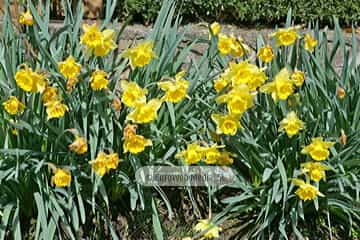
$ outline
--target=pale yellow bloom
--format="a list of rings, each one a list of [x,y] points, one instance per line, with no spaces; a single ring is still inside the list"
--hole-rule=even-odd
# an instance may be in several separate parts
[[[158,82],[157,84],[160,89],[164,91],[165,91],[165,95],[162,99],[163,101],[174,102],[172,103],[177,103],[184,99],[186,95],[189,86],[189,82],[181,77],[186,73],[183,70],[176,75],[175,80],[176,81],[166,81]]]
[[[299,187],[295,192],[295,193],[301,200],[306,201],[310,200],[314,200],[317,196],[324,197],[324,195],[319,191],[317,187],[314,186],[309,183],[305,183],[303,180],[299,179],[293,179],[292,182],[295,185]]]
[[[137,105],[146,103],[146,98],[147,90],[142,88],[135,82],[129,82],[125,80],[121,80],[120,83],[123,92],[122,93],[122,99],[121,99],[124,104],[129,107],[136,107]]]
[[[22,102],[18,100],[18,98],[14,96],[10,96],[8,100],[2,103],[2,104],[7,112],[11,115],[15,115],[24,111],[25,107],[25,106]]]
[[[23,90],[27,92],[34,92],[32,93],[39,92],[43,92],[47,86],[48,82],[44,74],[42,73],[35,72],[30,68],[26,65],[23,65],[23,68],[18,70],[15,75],[15,80],[18,86]]]
[[[81,37],[80,39],[80,43],[85,45],[89,53],[93,53],[96,57],[97,56],[101,57],[107,55],[111,51],[117,47],[117,46],[113,40],[115,33],[113,30],[107,29],[101,32],[98,28],[96,24],[94,23],[93,25],[89,25],[85,24],[82,26],[84,33]]]
[[[57,168],[54,172],[54,174],[51,179],[52,184],[55,184],[55,186],[60,187],[65,187],[70,186],[72,178],[71,175],[70,171],[63,169]]]
[[[235,36],[231,35],[230,37],[232,40],[231,52],[229,53],[234,57],[241,57],[246,53],[250,52],[250,50],[249,46],[245,44],[242,38],[235,38]]]
[[[326,174],[325,171],[330,169],[329,167],[325,165],[318,162],[308,162],[301,164],[302,170],[303,172],[308,174],[309,175],[311,180],[318,182],[321,180],[326,178]]]
[[[208,164],[216,164],[219,159],[220,159],[221,155],[220,151],[219,150],[219,146],[215,144],[209,147],[204,147],[202,150],[205,157],[204,162]]]
[[[228,36],[220,33],[218,36],[219,36],[218,41],[218,48],[219,52],[223,55],[227,55],[230,54],[234,57],[241,57],[243,56],[245,52],[249,52],[250,48],[245,44],[241,38],[237,39],[232,35]]]
[[[235,87],[230,91],[227,93],[220,96],[216,98],[216,102],[221,103],[226,103],[227,105],[228,110],[230,114],[239,115],[243,113],[248,109],[252,107],[253,105],[254,96],[256,96],[256,92],[251,92],[248,86],[244,84]]]
[[[223,55],[226,55],[230,53],[232,49],[233,40],[224,34],[221,34],[221,32],[218,36],[218,48],[219,52]]]
[[[228,86],[229,82],[229,80],[227,78],[223,77],[219,77],[218,79],[214,80],[214,89],[218,92],[219,92],[224,89],[224,88]]]
[[[229,67],[222,76],[222,77],[226,79],[232,83],[232,86],[235,86],[245,84],[253,91],[255,90],[263,84],[267,78],[263,70],[264,69],[259,69],[256,65],[252,64],[247,61],[243,61],[238,63],[230,62]]]
[[[274,56],[273,50],[271,46],[269,45],[267,45],[263,47],[259,49],[259,50],[257,54],[258,58],[262,61],[266,63],[271,62],[273,60]]]
[[[270,35],[273,37],[275,37],[277,46],[288,46],[294,44],[298,37],[299,37],[294,27],[290,27],[285,29],[280,29],[276,32]]]
[[[287,114],[287,115],[280,123],[279,131],[285,131],[290,138],[295,135],[301,130],[304,128],[304,122],[299,119],[294,111],[292,111]]]
[[[291,78],[291,79],[296,86],[299,87],[303,85],[305,78],[305,73],[302,71],[296,70],[292,73]]]
[[[128,49],[123,52],[123,57],[128,58],[129,58],[131,66],[134,67],[143,67],[148,64],[149,64],[152,59],[156,57],[156,55],[153,49],[155,44],[151,41],[145,41],[132,48]]]
[[[148,123],[153,121],[156,120],[157,116],[157,112],[160,107],[161,107],[162,101],[158,99],[152,99],[147,103],[138,104],[133,111],[128,114],[126,118],[128,120],[130,120],[136,123]]]
[[[220,33],[221,29],[221,25],[217,22],[213,22],[210,26],[211,31],[214,36],[216,36]]]
[[[79,136],[75,136],[75,139],[73,143],[69,145],[69,149],[74,152],[78,154],[84,154],[88,151],[88,147],[87,142],[85,138]]]
[[[216,123],[217,127],[216,131],[218,134],[235,135],[239,128],[241,128],[240,119],[239,121],[240,116],[238,115],[234,115],[230,114],[226,115],[216,114],[212,114],[211,116],[212,120]]]
[[[266,93],[271,93],[273,98],[275,102],[279,99],[282,100],[286,100],[294,91],[293,83],[290,78],[290,72],[285,68],[283,68],[275,77],[273,81],[264,85],[260,88],[260,91]]]
[[[143,152],[147,146],[152,146],[152,141],[148,139],[147,139],[141,135],[131,134],[127,135],[124,135],[124,142],[123,146],[124,150],[124,153],[129,152],[133,154],[137,154]]]
[[[58,63],[59,70],[62,75],[66,78],[68,79],[72,78],[76,78],[80,72],[81,68],[81,64],[77,63],[74,58],[73,56],[68,56],[68,57],[65,61],[61,62]]]
[[[203,155],[203,148],[196,143],[196,142],[187,145],[187,149],[180,152],[175,155],[175,158],[182,158],[187,165],[190,165],[198,163],[202,159]]]
[[[313,138],[311,144],[308,145],[303,148],[301,152],[303,154],[309,154],[312,158],[313,159],[319,161],[326,160],[329,156],[330,155],[329,148],[332,148],[330,147],[334,146],[335,142],[331,142],[323,141],[323,138],[321,137],[316,137],[318,138]]]
[[[26,12],[22,13],[19,17],[19,23],[23,25],[32,26],[34,22],[33,19],[33,17],[29,10],[29,8]]]
[[[97,70],[95,71],[94,71],[90,80],[90,85],[92,89],[97,91],[100,90],[106,89],[109,82],[109,81],[107,78],[107,73],[101,70]]]
[[[117,153],[112,153],[107,155],[107,160],[105,164],[108,172],[112,169],[115,170],[117,168],[120,161],[119,157]]]
[[[305,34],[304,39],[304,49],[310,52],[312,52],[318,43],[318,41],[309,34]]]
[[[105,175],[107,173],[112,169],[116,169],[120,161],[117,153],[115,153],[107,154],[101,151],[100,151],[97,156],[96,159],[89,161],[89,163],[92,167],[95,173],[101,177]]]
[[[48,86],[48,88],[47,86],[42,94],[42,100],[44,104],[46,104],[59,98],[58,95],[58,89],[56,87],[52,87]]]
[[[206,232],[202,235],[206,239],[219,238],[219,234],[222,230],[223,229],[215,225],[208,219],[202,219],[198,221],[199,222],[195,225],[194,230],[197,232]]]
[[[100,177],[104,176],[107,172],[107,163],[106,165],[107,158],[107,154],[106,154],[103,152],[99,152],[96,158],[97,159],[92,160],[89,162],[92,167],[92,168],[96,174],[100,176]]]
[[[49,120],[55,118],[60,118],[64,116],[67,111],[69,111],[68,107],[59,100],[55,100],[47,103],[46,104],[47,119]]]

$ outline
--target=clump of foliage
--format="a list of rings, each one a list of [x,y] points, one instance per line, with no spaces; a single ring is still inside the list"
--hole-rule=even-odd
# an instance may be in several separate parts
[[[226,22],[233,24],[258,24],[269,25],[284,21],[286,18],[289,7],[293,9],[293,17],[296,22],[307,22],[317,20],[324,24],[331,22],[334,15],[344,24],[349,24],[353,22],[357,22],[359,18],[360,3],[356,1],[329,1],[323,0],[319,1],[293,0],[289,1],[285,0],[220,0],[211,0],[203,1],[182,1],[178,6],[179,11],[186,21],[197,21],[202,20],[211,21],[216,20]],[[119,16],[134,16],[134,20],[142,22],[151,22],[156,19],[157,13],[161,6],[161,0],[149,1],[151,0],[127,0],[119,2],[118,7]]]

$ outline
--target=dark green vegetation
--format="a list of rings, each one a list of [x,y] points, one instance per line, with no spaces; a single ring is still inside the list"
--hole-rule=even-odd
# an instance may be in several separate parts
[[[264,25],[276,23],[285,21],[286,16],[289,8],[292,8],[295,21],[300,23],[315,20],[320,20],[324,25],[332,21],[332,16],[336,16],[342,24],[347,25],[353,22],[358,22],[360,15],[360,1],[354,0],[317,0],[313,1],[303,0],[197,0],[191,1],[185,0],[177,7],[185,21],[215,21],[226,22],[237,25],[246,24],[258,25],[259,24]],[[134,21],[148,23],[153,22],[156,18],[161,5],[162,0],[125,0],[123,1],[118,1],[117,11],[119,16],[125,18],[128,16],[133,16]]]

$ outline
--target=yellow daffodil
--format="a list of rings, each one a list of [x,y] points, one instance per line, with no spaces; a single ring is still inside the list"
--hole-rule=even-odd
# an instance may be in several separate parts
[[[96,24],[95,23],[91,25],[84,24],[82,27],[84,33],[80,38],[80,43],[86,45],[86,47],[90,50],[94,50],[94,49],[102,44],[102,35]]]
[[[141,135],[131,134],[127,135],[124,135],[124,142],[123,146],[124,150],[124,153],[129,152],[133,154],[137,154],[143,152],[147,146],[151,146],[152,145],[152,141],[148,139]]]
[[[183,75],[186,73],[184,71],[180,71],[175,77],[175,81],[168,81],[158,82],[157,84],[160,89],[166,92],[165,95],[162,99],[163,101],[174,102],[172,103],[177,103],[184,99],[186,95],[189,86],[189,82],[187,80],[183,79]]]
[[[58,97],[58,89],[56,87],[52,87],[48,86],[48,88],[47,86],[42,94],[42,100],[44,104],[46,104],[57,99]]]
[[[128,114],[126,119],[132,121],[136,123],[148,123],[153,121],[156,120],[157,116],[157,112],[160,107],[161,107],[162,101],[158,99],[152,99],[147,103],[138,104],[133,111]]]
[[[293,179],[292,182],[295,185],[299,187],[295,192],[295,193],[301,200],[306,201],[310,200],[314,200],[317,196],[324,197],[324,195],[319,191],[317,187],[314,186],[309,183],[305,183],[303,180],[299,179]]]
[[[23,65],[23,68],[18,70],[15,75],[15,80],[17,84],[20,88],[26,92],[34,92],[32,93],[39,92],[43,92],[46,87],[48,83],[48,82],[44,74],[35,72],[30,68],[26,65]]]
[[[213,22],[210,26],[211,32],[214,36],[216,36],[220,33],[221,29],[221,25],[217,22]]]
[[[221,154],[218,148],[219,148],[219,146],[215,144],[209,147],[204,147],[203,149],[203,153],[205,157],[204,162],[208,164],[216,164],[219,159],[221,155]]]
[[[229,85],[230,80],[224,77],[219,77],[218,79],[214,80],[214,89],[218,92],[219,92]]]
[[[260,91],[266,93],[271,93],[273,98],[275,102],[279,99],[281,100],[285,100],[294,92],[293,83],[290,78],[290,72],[285,68],[283,68],[275,77],[273,81],[264,85],[260,88]]]
[[[324,142],[322,137],[316,137],[318,138],[313,138],[311,144],[310,144],[306,146],[302,149],[301,153],[305,154],[309,154],[312,158],[313,159],[319,161],[326,160],[329,156],[330,155],[329,148],[333,146],[336,143],[332,142],[329,142],[325,141]]]
[[[274,55],[272,47],[269,45],[267,45],[259,49],[258,53],[257,54],[258,58],[262,61],[266,63],[268,63],[272,61],[274,57]]]
[[[240,119],[239,121],[240,116],[238,115],[234,115],[230,114],[226,115],[216,114],[212,114],[211,116],[212,120],[216,123],[217,127],[217,129],[216,131],[218,134],[235,135],[239,128],[241,128]]]
[[[294,27],[290,27],[285,29],[280,29],[276,32],[270,35],[273,37],[275,37],[277,46],[288,46],[294,44],[298,37],[298,35]]]
[[[96,57],[97,56],[101,57],[106,55],[111,51],[116,48],[116,44],[113,40],[115,33],[113,30],[107,29],[101,32],[98,28],[96,24],[94,23],[93,25],[89,25],[85,24],[82,26],[84,33],[81,37],[80,39],[80,43],[85,45],[89,53],[93,53]]]
[[[176,159],[182,158],[187,165],[190,165],[198,163],[202,159],[203,155],[203,148],[195,142],[195,143],[188,144],[186,150],[184,150],[176,154],[175,157]]]
[[[120,161],[117,153],[115,153],[107,154],[101,151],[100,151],[97,156],[96,159],[90,161],[89,163],[92,167],[95,173],[101,177],[105,175],[107,173],[112,169],[116,169]]]
[[[111,169],[115,170],[117,168],[120,161],[119,157],[117,153],[112,153],[107,155],[107,160],[105,166],[106,164],[107,171],[110,171]]]
[[[66,60],[62,62],[59,62],[58,65],[60,73],[66,78],[69,79],[73,78],[77,78],[77,77],[80,72],[81,68],[81,64],[77,63],[74,58],[73,56],[68,56]]]
[[[26,12],[22,13],[19,17],[19,23],[22,25],[32,26],[33,24],[34,23],[32,14],[30,13],[29,8]]]
[[[80,155],[83,154],[84,154],[88,151],[88,147],[87,142],[85,138],[79,136],[75,136],[75,139],[73,143],[69,145],[69,149],[74,152]]]
[[[97,70],[92,73],[92,76],[90,80],[90,85],[93,90],[97,91],[101,90],[106,89],[109,82],[109,81],[107,78],[107,73],[101,70]]]
[[[60,118],[64,116],[67,111],[69,111],[68,107],[59,100],[55,100],[47,103],[46,104],[47,119],[49,120],[55,118]]]
[[[321,180],[326,178],[326,174],[325,171],[330,169],[329,167],[325,165],[318,162],[308,162],[301,164],[302,170],[303,172],[308,174],[309,175],[311,180],[318,182]]]
[[[234,160],[232,157],[232,154],[226,151],[222,151],[224,152],[221,152],[219,157],[217,161],[217,164],[222,165],[229,165],[233,164]]]
[[[254,91],[259,87],[266,81],[267,77],[264,71],[259,69],[259,70],[253,73],[252,77],[247,84],[251,91]]]
[[[2,103],[2,104],[7,112],[11,115],[15,115],[24,111],[25,107],[25,105],[14,96],[10,96],[8,100]]]
[[[227,55],[230,54],[234,57],[241,57],[243,56],[245,52],[249,52],[250,48],[245,44],[241,38],[237,39],[232,35],[228,36],[220,33],[218,36],[219,36],[218,43],[218,48],[219,52],[223,55]]]
[[[316,46],[318,42],[318,41],[309,34],[305,34],[304,39],[304,49],[310,52],[312,52]]]
[[[246,53],[250,52],[250,50],[249,46],[245,44],[242,38],[235,38],[232,34],[230,37],[232,40],[231,52],[229,53],[234,57],[241,57]]]
[[[294,111],[287,113],[286,119],[285,117],[280,123],[279,131],[285,131],[290,138],[295,135],[302,129],[304,128],[304,122],[299,119]]]
[[[232,50],[233,40],[229,37],[227,35],[223,34],[220,33],[218,36],[218,48],[219,52],[223,55],[227,55],[230,54],[231,50]]]
[[[292,73],[291,78],[292,82],[298,87],[302,86],[304,82],[305,78],[305,75],[303,71],[296,70]]]
[[[58,187],[65,187],[70,186],[72,178],[71,175],[70,171],[66,170],[68,169],[63,169],[57,168],[54,170],[54,174],[51,179],[52,184],[53,184]]]
[[[104,176],[107,172],[106,162],[107,160],[107,154],[106,154],[103,152],[99,152],[96,158],[97,159],[92,160],[89,162],[92,167],[92,168],[96,174],[100,176],[100,177]]]
[[[221,103],[226,103],[227,105],[228,110],[230,114],[239,115],[245,112],[245,111],[253,106],[253,100],[256,93],[252,92],[250,92],[250,90],[248,86],[244,84],[235,87],[230,91],[227,93],[216,98],[216,102]]]
[[[142,88],[135,82],[129,82],[125,80],[121,80],[120,83],[123,92],[122,95],[122,99],[121,99],[124,104],[129,107],[135,107],[139,104],[143,104],[146,103],[146,98],[147,90]]]
[[[198,221],[199,222],[195,225],[194,230],[197,232],[205,232],[202,237],[206,239],[219,238],[219,234],[222,230],[223,229],[215,225],[208,219],[202,219]]]
[[[243,61],[238,63],[230,62],[228,70],[221,76],[223,77],[232,83],[232,86],[242,85],[243,84],[247,84],[251,91],[255,90],[263,84],[267,78],[263,70],[258,68],[255,64],[251,64],[247,61]]]
[[[123,57],[128,58],[129,58],[131,66],[134,68],[137,67],[143,67],[148,64],[149,64],[152,59],[156,57],[156,55],[153,49],[155,44],[151,41],[145,41],[132,48],[126,49],[123,53]]]
[[[101,32],[102,36],[102,44],[101,44],[97,47],[94,48],[94,55],[100,57],[108,55],[111,51],[117,48],[117,46],[113,39],[115,35],[115,31],[110,29],[107,29]]]

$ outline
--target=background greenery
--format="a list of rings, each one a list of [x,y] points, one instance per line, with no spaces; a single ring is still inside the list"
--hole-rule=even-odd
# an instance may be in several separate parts
[[[360,1],[354,0],[316,0],[312,1],[304,0],[183,0],[181,5],[177,6],[185,21],[196,21],[203,20],[210,21],[217,20],[223,22],[229,22],[232,24],[271,24],[284,21],[286,17],[289,8],[293,8],[293,17],[296,22],[305,22],[313,20],[320,20],[324,25],[332,21],[332,16],[338,17],[341,24],[347,25],[353,21],[357,22],[360,15]],[[157,16],[162,0],[126,0],[118,2],[117,10],[120,17],[133,16],[135,21],[148,23],[154,21]]]

